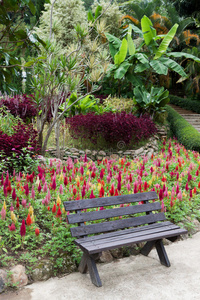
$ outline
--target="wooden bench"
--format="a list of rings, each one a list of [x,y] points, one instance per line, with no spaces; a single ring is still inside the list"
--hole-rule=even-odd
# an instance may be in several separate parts
[[[99,287],[102,285],[96,265],[95,260],[100,257],[103,251],[130,245],[142,242],[147,242],[142,249],[141,253],[147,256],[155,245],[161,263],[169,268],[170,264],[162,241],[163,237],[173,241],[182,234],[186,234],[187,230],[181,228],[168,221],[163,221],[166,219],[164,213],[160,212],[161,208],[160,201],[150,201],[158,198],[156,192],[146,192],[136,194],[81,200],[64,202],[65,210],[70,212],[75,210],[76,214],[70,214],[67,216],[69,224],[73,224],[78,223],[78,227],[74,227],[70,228],[72,236],[78,238],[73,242],[80,247],[83,252],[83,256],[79,265],[79,272],[86,273],[88,268],[92,283]],[[99,206],[101,209],[96,211]],[[107,206],[108,209],[102,209]],[[128,206],[121,207],[125,204]],[[114,205],[115,207],[108,208]],[[102,220],[94,223],[97,220]]]

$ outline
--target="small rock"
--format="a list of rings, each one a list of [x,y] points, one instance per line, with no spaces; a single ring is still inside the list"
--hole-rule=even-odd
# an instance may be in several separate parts
[[[131,151],[125,151],[124,153],[125,157],[127,155],[131,155],[132,154]]]
[[[103,251],[101,256],[100,257],[100,262],[104,263],[108,263],[112,261],[113,261],[113,257],[110,252],[111,251]]]
[[[79,150],[79,154],[84,154],[86,153],[82,150]]]
[[[70,151],[72,153],[76,152],[77,154],[78,150],[79,149],[74,148],[71,148]]]
[[[0,293],[2,293],[5,289],[6,283],[8,282],[7,273],[7,272],[2,269],[0,269]]]
[[[144,150],[144,148],[142,147],[136,150],[135,151],[135,155],[137,155],[141,154]]]
[[[97,151],[93,150],[92,153],[93,156],[96,156],[97,155]]]
[[[117,248],[119,249],[114,249],[110,250],[111,253],[114,258],[122,258],[123,256],[123,249],[121,248]]]
[[[100,150],[98,154],[101,156],[106,156],[106,153],[105,152],[101,150],[101,152]]]
[[[119,155],[123,154],[123,151],[119,151],[117,152]]]
[[[85,152],[86,155],[90,155],[92,153],[91,150],[86,149]]]
[[[103,157],[98,155],[97,158],[97,160],[100,160],[98,161],[102,160]]]
[[[49,279],[52,276],[53,272],[53,267],[51,262],[47,260],[41,260],[38,264],[36,268],[33,271],[31,275],[32,279],[35,281],[40,281]]]
[[[71,152],[67,151],[65,151],[65,155],[71,155]]]
[[[17,284],[18,287],[20,287],[24,286],[28,284],[28,278],[25,272],[25,267],[21,265],[17,265],[11,269],[10,272],[11,272],[10,279],[11,283],[10,281],[11,286],[13,284]]]
[[[73,156],[78,156],[79,158],[79,152],[73,152]]]
[[[119,159],[119,155],[115,154],[111,154],[110,157],[110,159],[116,160]]]

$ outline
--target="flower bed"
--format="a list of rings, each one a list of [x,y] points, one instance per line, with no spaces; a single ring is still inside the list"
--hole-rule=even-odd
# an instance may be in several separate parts
[[[66,213],[63,206],[63,201],[109,196],[155,190],[158,194],[163,209],[169,219],[176,223],[183,221],[187,216],[200,218],[198,210],[200,205],[199,195],[200,191],[200,157],[199,153],[187,150],[175,141],[163,142],[158,156],[152,155],[148,160],[146,156],[132,160],[121,158],[117,160],[88,161],[87,156],[74,162],[70,159],[65,163],[51,159],[49,165],[39,165],[37,173],[25,174],[3,174],[0,179],[0,252],[1,258],[0,267],[7,267],[18,262],[25,264],[29,273],[32,271],[31,266],[36,265],[39,259],[49,257],[53,265],[52,273],[55,274],[63,271],[66,253],[74,260],[79,261],[80,257],[79,252],[72,242],[69,230],[69,226],[66,221]]]

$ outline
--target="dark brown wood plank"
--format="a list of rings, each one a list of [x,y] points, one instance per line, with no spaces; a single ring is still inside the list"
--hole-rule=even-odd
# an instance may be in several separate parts
[[[114,221],[98,223],[96,224],[87,225],[80,227],[76,227],[70,228],[71,233],[73,237],[86,235],[100,233],[111,231],[119,229],[131,227],[138,226],[151,223],[154,223],[158,221],[162,221],[166,219],[164,213],[157,213],[155,214],[151,214],[143,216],[135,217],[124,219]]]
[[[130,203],[142,201],[147,201],[151,200],[158,199],[157,193],[153,191],[149,191],[151,192],[148,192],[133,194],[124,195],[108,197],[100,198],[89,199],[64,202],[64,206],[66,211],[72,211],[85,209],[98,207],[105,206],[117,205],[125,203]]]
[[[120,247],[132,245],[132,244],[142,242],[163,239],[161,238],[166,238],[174,236],[178,236],[187,232],[188,231],[185,232],[181,229],[175,229],[177,230],[172,230],[164,232],[159,233],[155,233],[151,234],[143,235],[140,237],[138,237],[121,241],[118,241],[114,243],[107,243],[103,245],[103,243],[98,249],[94,246],[88,247],[89,248],[85,251],[88,251],[89,254],[97,253],[103,251],[114,249]],[[81,248],[82,248],[81,244],[80,247]]]
[[[161,209],[161,207],[160,202],[156,202],[152,203],[138,205],[135,205],[126,207],[116,208],[98,211],[88,212],[83,212],[77,215],[77,214],[70,215],[68,216],[68,220],[69,224],[84,222],[97,220],[115,217],[123,216],[131,214],[135,214],[139,213],[156,211]]]
[[[87,250],[90,245],[99,248],[97,247],[101,247],[102,244],[108,244],[118,242],[123,242],[123,240],[125,240],[140,237],[144,235],[146,235],[156,233],[164,232],[172,230],[180,229],[181,228],[176,225],[172,224],[167,226],[162,226],[154,228],[147,228],[146,230],[136,231],[138,232],[125,233],[124,235],[120,235],[103,239],[97,240],[95,242],[92,238],[91,241],[85,241],[84,239],[78,240],[77,240],[76,244],[85,247]]]
[[[76,240],[77,241],[79,242],[80,240],[84,239],[84,241],[94,241],[108,238],[117,236],[120,237],[120,235],[128,234],[134,232],[143,231],[149,229],[165,226],[171,225],[174,224],[168,221],[163,221],[165,222],[156,223],[150,224],[152,225],[147,225],[131,228],[122,230],[114,231],[107,233],[100,234],[98,235],[81,238]],[[178,225],[177,227],[179,228]]]

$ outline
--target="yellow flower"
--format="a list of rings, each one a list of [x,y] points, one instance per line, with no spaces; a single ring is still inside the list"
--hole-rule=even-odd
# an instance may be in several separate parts
[[[57,202],[56,200],[57,206],[58,204],[61,205],[61,200],[58,194],[57,198]]]
[[[76,182],[80,181],[80,177],[77,175],[76,179],[75,177]]]
[[[36,184],[37,186],[38,187],[40,183],[39,176],[37,176]]]
[[[99,182],[97,187],[98,191],[100,191],[101,187],[101,184]]]
[[[6,210],[7,207],[5,201],[4,199],[3,208]]]
[[[90,171],[88,170],[86,173],[87,177],[88,176],[90,175]]]
[[[178,180],[179,181],[181,182],[182,180],[181,176]]]
[[[95,190],[96,189],[96,185],[94,183],[91,187],[91,189]]]
[[[121,164],[121,158],[119,158],[119,164]]]
[[[13,211],[11,211],[11,219],[15,224],[17,220],[17,219]]]
[[[33,211],[34,211],[32,206],[30,206],[28,211],[30,215],[33,215]]]
[[[151,187],[152,183],[152,180],[149,180],[149,184]]]
[[[59,178],[62,182],[64,178],[63,176],[63,173],[62,170]]]
[[[182,194],[183,197],[187,197],[187,195],[184,191]]]
[[[168,191],[168,195],[170,196],[171,195],[171,191]]]
[[[34,214],[33,215],[32,213],[31,218],[32,223],[35,223]]]
[[[152,178],[152,182],[155,181],[155,175],[153,175]]]
[[[62,208],[62,212],[66,214],[67,213],[64,207]]]

